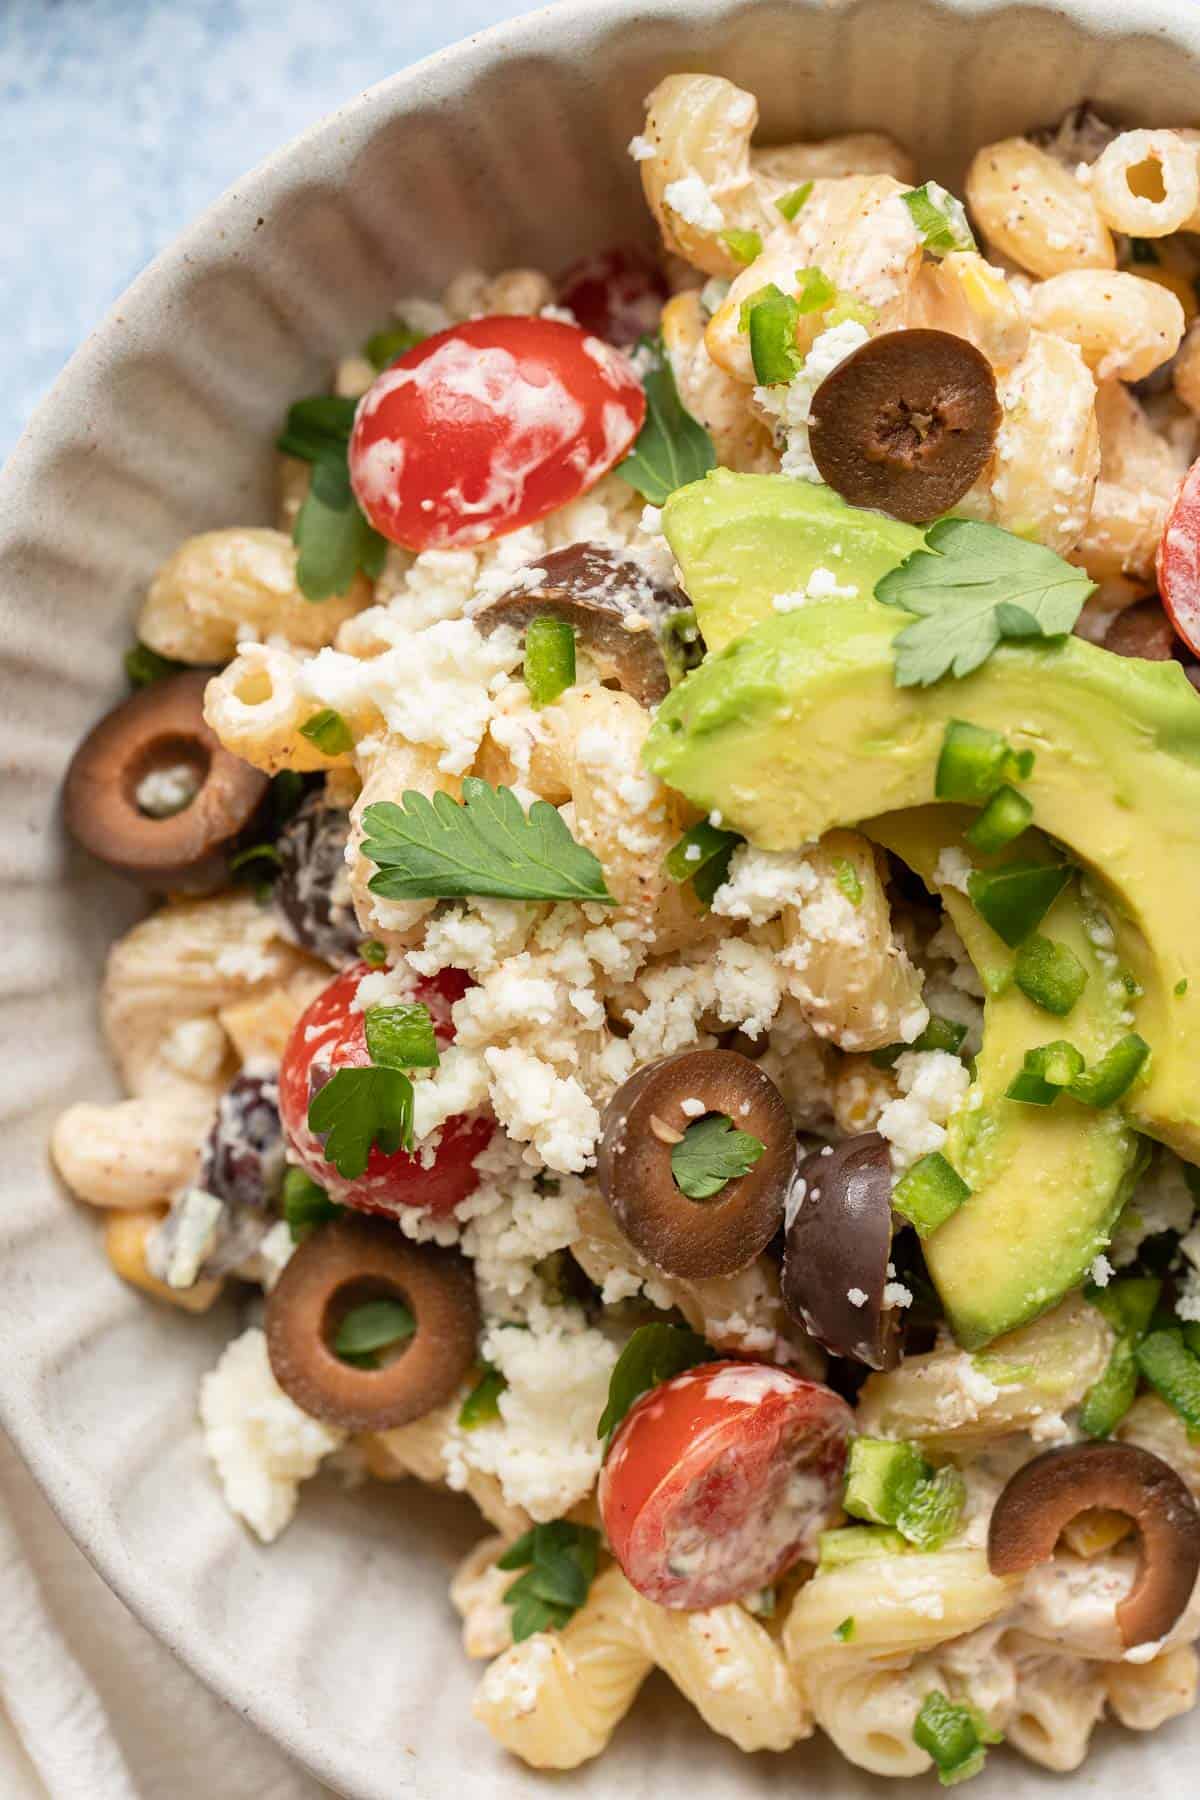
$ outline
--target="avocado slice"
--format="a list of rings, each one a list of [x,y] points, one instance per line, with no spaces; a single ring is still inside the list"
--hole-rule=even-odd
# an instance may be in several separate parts
[[[1188,1161],[1200,1162],[1200,1085],[1193,1072],[1200,1040],[1200,949],[1193,951],[1193,895],[1200,890],[1200,703],[1178,664],[1122,659],[1080,639],[1003,644],[973,675],[922,689],[898,689],[893,678],[893,642],[907,615],[870,601],[831,602],[765,618],[694,671],[661,705],[642,752],[647,766],[692,801],[763,848],[794,849],[833,829],[935,801],[935,772],[947,722],[958,718],[1003,732],[1015,748],[1035,750],[1036,766],[1022,790],[1033,804],[1035,824],[1063,844],[1087,873],[1115,930],[1115,946],[1093,945],[1118,996],[1122,968],[1140,985],[1136,1024],[1153,1049],[1149,1069],[1121,1104],[1135,1128],[1164,1141]],[[770,581],[781,590],[796,583],[778,563]],[[1041,1041],[1066,1034],[1046,1018]],[[732,558],[739,536],[735,525],[725,541]],[[732,582],[743,574],[735,559],[727,572]],[[693,576],[681,558],[685,587]]]
[[[823,586],[854,591],[841,597],[872,597],[878,580],[924,543],[923,531],[873,511],[852,507],[830,488],[780,476],[752,476],[719,468],[670,496],[663,510],[663,531],[687,578],[687,591],[709,651],[717,651],[757,623],[776,616],[775,597],[806,589],[816,570],[824,571]]]
[[[1035,1318],[1085,1279],[1090,1265],[1107,1243],[1139,1166],[1139,1138],[1115,1108],[1099,1114],[1062,1097],[1053,1107],[1032,1107],[1006,1098],[1006,1090],[1029,1049],[1066,1035],[1090,1062],[1121,1034],[1128,997],[1099,954],[1108,924],[1098,904],[1075,879],[1058,898],[1039,929],[1076,953],[1088,974],[1084,993],[1065,1020],[1058,1020],[1027,999],[1011,978],[1015,955],[982,920],[962,890],[938,879],[947,847],[962,849],[962,834],[973,816],[969,809],[940,805],[887,815],[866,825],[868,834],[912,868],[943,902],[987,988],[982,1047],[965,1104],[949,1119],[945,1154],[973,1190],[968,1201],[923,1244],[927,1264],[959,1343],[972,1349]],[[1032,832],[987,866],[1050,855]]]

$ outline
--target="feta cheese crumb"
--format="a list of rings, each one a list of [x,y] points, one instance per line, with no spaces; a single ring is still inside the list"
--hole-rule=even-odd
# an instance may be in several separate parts
[[[974,868],[968,856],[960,849],[954,846],[946,846],[939,854],[934,872],[934,880],[938,886],[952,888],[965,894],[969,892],[968,881]]]
[[[861,1308],[867,1304],[868,1294],[859,1287],[852,1287],[847,1290],[847,1298],[854,1307]]]
[[[684,1098],[681,1104],[681,1109],[686,1116],[694,1119],[703,1116],[706,1110],[705,1102],[695,1097]]]
[[[724,219],[708,188],[699,174],[693,174],[668,183],[663,195],[664,203],[685,222],[701,230],[718,231],[723,227]]]
[[[914,1297],[912,1291],[905,1285],[897,1281],[889,1281],[885,1286],[883,1292],[883,1308],[886,1310],[910,1307],[913,1303]]]
[[[813,395],[824,380],[842,361],[869,340],[869,333],[859,322],[848,320],[819,334],[799,371],[790,383],[755,387],[754,397],[764,411],[776,418],[776,439],[782,443],[781,472],[791,477],[820,483],[821,477],[811,453],[809,441],[809,422]]]
[[[296,1508],[300,1482],[314,1474],[323,1458],[340,1449],[347,1434],[307,1415],[278,1387],[270,1366],[265,1332],[253,1327],[228,1345],[216,1367],[202,1380],[199,1407],[208,1454],[214,1463],[229,1506],[265,1542],[272,1542],[291,1520]]]
[[[940,1149],[946,1138],[945,1123],[966,1097],[971,1082],[965,1065],[947,1051],[908,1052],[896,1059],[895,1071],[902,1097],[888,1103],[880,1114],[876,1129],[890,1142],[892,1167],[899,1173],[923,1156]]]
[[[630,141],[627,148],[627,153],[634,161],[639,163],[653,159],[657,154],[656,148],[652,142],[642,134],[637,134]]]
[[[1100,1254],[1094,1260],[1090,1267],[1089,1274],[1091,1282],[1095,1285],[1102,1288],[1107,1286],[1114,1272],[1113,1266],[1104,1254]]]

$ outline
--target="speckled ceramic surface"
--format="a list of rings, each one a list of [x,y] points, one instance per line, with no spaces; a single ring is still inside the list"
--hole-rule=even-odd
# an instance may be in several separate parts
[[[96,1032],[94,992],[106,943],[135,914],[136,902],[67,849],[58,823],[57,787],[73,741],[120,690],[119,654],[148,574],[183,535],[215,524],[268,517],[269,443],[287,400],[321,382],[339,348],[359,342],[399,292],[438,288],[459,266],[530,262],[557,269],[580,250],[644,231],[634,170],[623,154],[646,90],[670,68],[717,69],[760,95],[767,138],[882,126],[912,145],[922,172],[953,180],[972,145],[1054,117],[1081,97],[1138,122],[1200,122],[1200,8],[1190,0],[1074,0],[1073,5],[1006,5],[997,0],[571,0],[549,13],[502,27],[379,86],[246,177],[146,273],[77,356],[44,404],[0,480],[0,686],[4,718],[0,845],[0,985],[5,1055],[3,1200],[0,1209],[0,1414],[76,1538],[133,1610],[236,1707],[349,1796],[501,1800],[544,1792],[546,1782],[503,1759],[469,1715],[475,1672],[462,1658],[444,1587],[451,1562],[479,1530],[465,1507],[411,1486],[350,1494],[318,1481],[306,1493],[297,1522],[271,1551],[258,1548],[224,1511],[194,1425],[195,1386],[234,1324],[227,1314],[197,1323],[143,1303],[109,1273],[92,1219],[56,1188],[44,1148],[51,1117],[65,1099],[115,1092]],[[705,1730],[657,1677],[606,1757],[572,1778],[572,1793],[733,1800],[797,1790],[864,1798],[884,1787],[817,1747],[747,1760]],[[1199,1716],[1146,1741],[1106,1729],[1075,1792],[1175,1800],[1193,1787]],[[1062,1781],[995,1757],[978,1797],[1062,1795]]]

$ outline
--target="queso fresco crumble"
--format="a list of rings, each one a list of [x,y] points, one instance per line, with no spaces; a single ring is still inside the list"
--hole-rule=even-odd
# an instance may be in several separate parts
[[[1146,1732],[1193,1704],[1200,1628],[1199,973],[1187,907],[1200,869],[1199,151],[1190,132],[1121,130],[1089,111],[977,152],[958,197],[875,132],[758,149],[755,98],[715,75],[663,80],[630,144],[663,251],[598,250],[555,280],[534,269],[461,273],[438,300],[410,298],[281,422],[277,523],[210,530],[177,547],[150,584],[126,666],[132,691],[83,741],[65,781],[66,822],[80,843],[159,902],[110,952],[101,1016],[128,1098],[69,1106],[54,1131],[54,1160],[74,1193],[103,1210],[110,1263],[152,1299],[200,1315],[226,1299],[231,1335],[197,1402],[211,1464],[231,1509],[264,1544],[282,1534],[316,1473],[438,1484],[470,1496],[489,1528],[452,1583],[467,1655],[485,1660],[476,1719],[527,1764],[569,1769],[599,1754],[656,1665],[741,1749],[787,1752],[818,1729],[875,1774],[967,1779],[1004,1743],[1055,1771],[1079,1766],[1102,1714]]]

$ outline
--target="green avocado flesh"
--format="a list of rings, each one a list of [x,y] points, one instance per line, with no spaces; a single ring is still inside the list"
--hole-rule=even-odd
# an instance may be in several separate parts
[[[818,568],[833,576],[836,586],[870,598],[879,579],[924,543],[923,531],[871,511],[851,507],[832,490],[784,476],[748,476],[717,468],[701,481],[676,491],[663,508],[663,530],[679,563],[687,573],[687,590],[709,651],[717,651],[763,619],[775,617],[774,597],[804,589]]]
[[[974,1105],[952,1120],[945,1154],[974,1189],[971,1200],[926,1243],[930,1267],[960,1340],[973,1347],[1030,1319],[1079,1282],[1104,1243],[1131,1181],[1138,1131],[1160,1139],[1192,1163],[1200,1156],[1200,952],[1192,954],[1194,895],[1200,891],[1200,703],[1178,664],[1119,658],[1078,638],[1004,643],[973,675],[922,689],[895,686],[893,642],[909,616],[865,597],[920,535],[801,481],[717,473],[671,497],[664,523],[711,650],[705,662],[663,701],[645,745],[645,764],[693,803],[764,849],[793,850],[836,828],[858,826],[902,857],[941,895],[989,989]],[[1087,989],[1065,1020],[1040,1010],[1007,979],[1015,956],[960,893],[938,876],[939,855],[950,846],[968,855],[962,833],[975,814],[935,802],[935,777],[946,725],[960,719],[1004,734],[1013,749],[1036,753],[1031,777],[1020,784],[1040,832],[1057,841],[1082,869],[1038,929],[1073,950],[1088,971]],[[1149,1067],[1114,1110],[1093,1112],[1064,1097],[1051,1108],[1029,1107],[1004,1097],[1027,1049],[1066,1036],[1090,1061],[1133,1028],[1152,1046]],[[815,568],[827,568],[863,598],[824,600],[779,613],[772,598],[805,587]],[[978,868],[1029,858],[1043,838],[1028,832],[998,858],[970,855]]]
[[[1010,978],[1015,955],[982,920],[964,893],[937,880],[938,861],[946,846],[961,847],[963,831],[973,816],[968,809],[938,805],[889,815],[864,825],[869,835],[911,867],[942,900],[987,988],[983,1041],[967,1103],[950,1119],[944,1153],[972,1189],[971,1197],[924,1245],[927,1264],[959,1342],[972,1349],[1029,1321],[1083,1282],[1094,1259],[1104,1248],[1128,1194],[1138,1159],[1138,1137],[1116,1109],[1096,1113],[1064,1097],[1050,1107],[1031,1107],[1005,1097],[1027,1051],[1065,1034],[1089,1061],[1103,1053],[1127,1026],[1120,1021],[1129,996],[1104,967],[1092,938],[1104,932],[1105,917],[1074,880],[1052,907],[1039,929],[1077,954],[1088,974],[1084,994],[1064,1022],[1031,1003]],[[1009,860],[1030,860],[1034,846],[1024,841],[1001,857],[986,859],[990,868]]]

